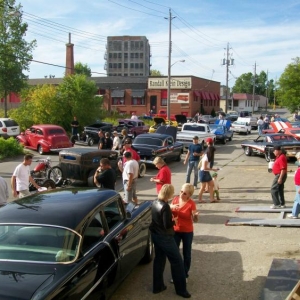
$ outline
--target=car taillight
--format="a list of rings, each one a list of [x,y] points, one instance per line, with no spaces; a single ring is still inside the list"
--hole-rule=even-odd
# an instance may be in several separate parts
[[[4,132],[7,132],[7,128],[2,128],[3,133]]]

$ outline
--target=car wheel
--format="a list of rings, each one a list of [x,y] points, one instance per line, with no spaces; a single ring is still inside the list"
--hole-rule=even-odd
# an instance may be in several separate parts
[[[265,151],[265,160],[268,162],[272,161],[271,160],[270,153],[268,150],[266,153]]]
[[[222,139],[222,144],[226,144],[227,141],[225,136],[223,140]]]
[[[38,153],[41,155],[45,154],[44,153],[43,147],[40,145],[38,147]]]
[[[139,173],[138,177],[141,178],[143,178],[146,172],[146,167],[145,163],[140,163],[139,166]]]
[[[46,179],[40,186],[42,187],[46,187],[48,189],[46,190],[51,190],[56,188],[55,182],[54,181],[50,179]]]
[[[87,181],[88,187],[94,187],[96,186],[94,182],[94,175],[96,171],[96,168],[95,170],[91,170],[89,173],[88,179]]]
[[[148,235],[148,238],[146,250],[144,255],[141,261],[143,263],[150,263],[152,261],[154,252],[153,249],[153,244],[150,232]]]
[[[181,152],[176,158],[175,160],[176,162],[180,162],[181,160]]]
[[[91,138],[89,138],[87,143],[89,147],[90,146],[93,146],[94,144],[94,140]]]
[[[60,186],[62,184],[63,180],[63,176],[61,168],[57,166],[56,166],[52,168],[51,168],[48,174],[48,178],[54,181],[56,186]]]
[[[233,135],[229,138],[229,141],[232,141]]]
[[[252,149],[249,147],[245,147],[244,150],[245,155],[247,156],[251,156],[252,154]]]

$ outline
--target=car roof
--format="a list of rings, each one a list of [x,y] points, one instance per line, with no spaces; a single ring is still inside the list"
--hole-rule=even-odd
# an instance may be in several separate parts
[[[49,128],[51,129],[56,128],[63,129],[63,127],[57,125],[49,124],[39,124],[37,125],[33,125],[29,127],[32,128],[36,128],[49,129]]]
[[[136,138],[146,138],[144,137],[155,138],[164,139],[168,137],[172,137],[171,135],[167,134],[151,133],[147,133],[143,134],[139,134]],[[134,145],[134,140],[133,143]]]
[[[87,188],[73,188],[71,189],[60,189],[49,191],[51,192],[38,193],[9,203],[0,209],[0,223],[21,223],[40,224],[60,226],[69,228],[78,231],[82,225],[82,224],[92,211],[105,201],[119,194],[113,190],[103,190]]]
[[[76,155],[83,154],[91,153],[100,154],[108,154],[112,153],[117,154],[119,153],[116,151],[103,149],[99,149],[81,148],[70,148],[72,149],[67,149],[61,150],[59,154],[61,155],[70,154],[78,154]]]

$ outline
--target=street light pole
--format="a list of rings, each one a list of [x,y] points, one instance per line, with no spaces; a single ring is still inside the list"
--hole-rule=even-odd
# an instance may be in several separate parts
[[[172,45],[171,38],[171,28],[172,16],[171,9],[169,9],[169,45],[168,62],[168,83],[167,100],[167,119],[170,120],[170,97],[171,73],[171,49]]]

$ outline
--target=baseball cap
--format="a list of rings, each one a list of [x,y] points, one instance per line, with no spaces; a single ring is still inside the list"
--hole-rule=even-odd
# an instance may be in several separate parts
[[[211,143],[212,144],[213,143],[213,139],[211,138],[207,138],[206,141],[207,143]]]
[[[274,148],[274,150],[280,150],[281,152],[282,148],[282,147],[278,145],[275,145]]]
[[[199,137],[198,136],[194,136],[193,139],[197,139],[198,141]]]

